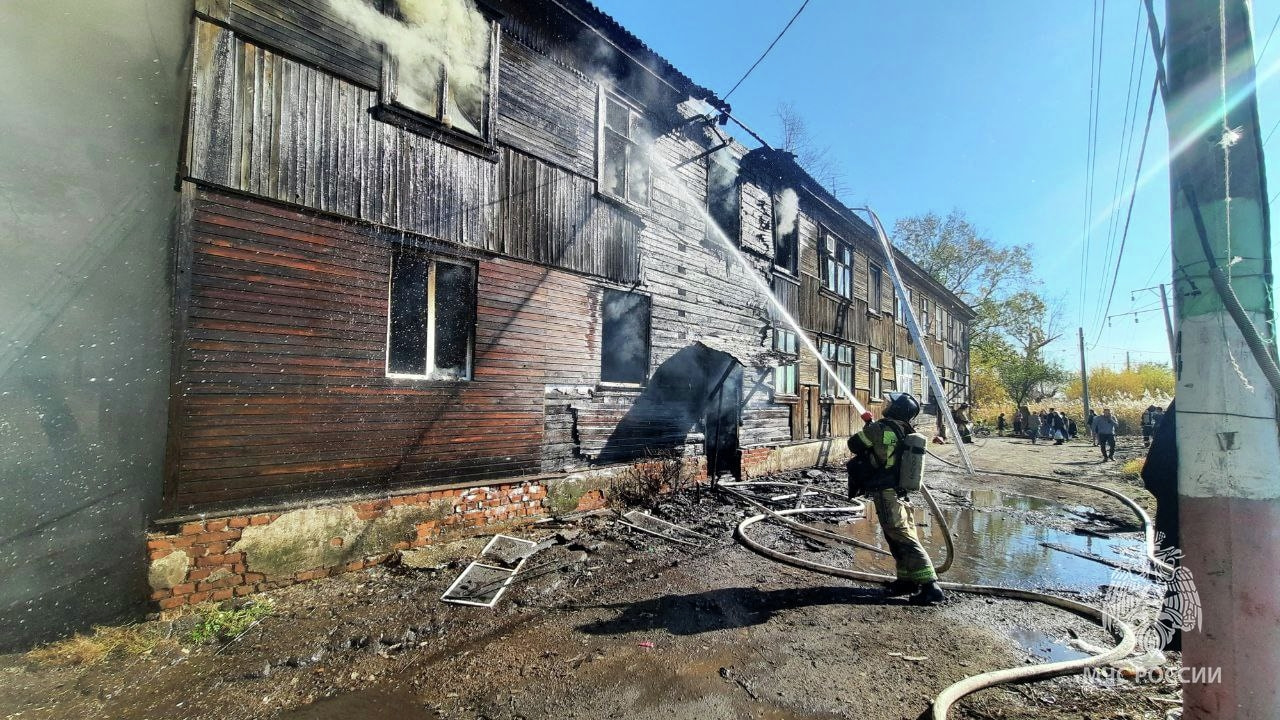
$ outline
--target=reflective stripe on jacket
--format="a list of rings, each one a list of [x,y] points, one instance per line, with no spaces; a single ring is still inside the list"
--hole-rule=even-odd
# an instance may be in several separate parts
[[[868,424],[862,431],[851,437],[849,441],[850,449],[856,453],[860,451],[869,451],[873,459],[873,465],[879,470],[889,470],[895,467],[898,454],[899,434],[892,426],[882,420]]]

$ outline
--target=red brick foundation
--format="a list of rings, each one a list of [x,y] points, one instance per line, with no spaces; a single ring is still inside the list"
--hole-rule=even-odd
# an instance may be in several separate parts
[[[283,512],[231,516],[182,523],[173,531],[151,533],[146,537],[149,561],[156,562],[178,551],[188,555],[188,568],[182,581],[169,588],[155,590],[149,597],[161,610],[208,601],[217,601],[362,569],[384,562],[397,551],[426,545],[445,534],[479,526],[521,522],[544,515],[545,486],[538,482],[522,482],[464,489],[430,491],[407,495],[351,502],[347,504],[360,520],[374,520],[398,506],[439,507],[441,501],[453,502],[452,512],[437,520],[428,520],[414,525],[414,533],[386,548],[386,552],[338,565],[308,569],[289,576],[269,578],[247,566],[244,553],[229,551],[241,538],[245,527],[267,525],[280,518]],[[604,506],[603,492],[596,491],[584,497],[580,506],[586,509]],[[342,546],[342,538],[332,538],[327,542],[334,547]]]
[[[226,516],[185,522],[169,530],[148,534],[147,551],[152,564],[180,552],[186,555],[185,571],[179,563],[159,563],[163,583],[152,578],[154,590],[149,599],[163,610],[209,601],[218,601],[362,569],[385,562],[399,551],[425,546],[444,537],[461,536],[481,527],[523,523],[547,514],[547,486],[539,479],[468,488],[426,491],[395,496],[330,503],[317,507],[332,511],[350,510],[346,517],[367,523],[407,510],[432,517],[405,526],[403,538],[386,538],[379,546],[360,548],[373,553],[350,557],[342,562],[267,577],[241,552],[234,550],[247,528],[270,525],[295,510]],[[753,447],[742,451],[743,478],[757,477],[791,467],[810,466],[817,456],[805,457],[788,455],[788,447]],[[595,510],[606,506],[606,492],[598,485],[585,491],[577,501],[577,510]],[[343,548],[344,538],[317,536],[306,541],[309,547]],[[696,482],[706,482],[706,464],[700,460],[691,478]]]

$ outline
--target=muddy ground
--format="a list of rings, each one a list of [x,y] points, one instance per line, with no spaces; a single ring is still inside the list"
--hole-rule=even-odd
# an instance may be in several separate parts
[[[705,491],[660,501],[656,512],[718,539],[700,547],[672,543],[616,525],[608,515],[530,525],[515,533],[547,544],[493,609],[444,604],[438,598],[479,549],[477,542],[459,543],[435,555],[275,591],[273,613],[234,641],[192,646],[186,640],[197,616],[148,623],[149,630],[172,636],[143,655],[121,652],[93,664],[71,665],[23,654],[0,657],[0,715],[10,718],[691,718],[916,718],[945,685],[981,671],[1080,655],[1065,645],[1071,635],[1102,645],[1108,636],[1088,622],[1065,612],[1031,603],[955,594],[940,608],[922,608],[883,598],[878,588],[793,569],[757,556],[732,542],[732,529],[746,511]],[[929,480],[947,514],[959,519],[957,573],[1016,575],[1022,586],[1064,585],[1074,597],[1097,598],[1093,576],[1060,564],[1036,566],[1036,557],[1091,563],[1039,547],[1022,571],[984,543],[991,535],[1098,538],[1099,542],[1136,543],[1131,512],[1099,492],[1046,482],[990,476],[967,477],[931,462]],[[1072,677],[984,691],[962,702],[953,718],[1162,718],[1177,701],[1176,686],[1122,684],[1106,688]],[[993,437],[973,449],[980,467],[1054,474],[1112,485],[1149,504],[1150,498],[1120,472],[1124,460],[1142,455],[1138,441],[1122,439],[1116,462],[1103,464],[1087,441],[1055,447]],[[888,566],[863,551],[856,557],[763,527],[758,537],[788,552],[871,568]],[[828,473],[793,473],[786,477],[838,489],[842,482],[835,469]],[[848,518],[827,526],[865,535],[871,521]],[[938,532],[921,512],[922,532],[938,541]]]

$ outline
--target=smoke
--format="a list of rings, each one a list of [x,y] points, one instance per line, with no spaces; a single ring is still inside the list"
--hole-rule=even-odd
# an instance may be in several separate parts
[[[739,211],[739,201],[737,179],[740,169],[739,164],[727,148],[711,154],[708,175],[708,195],[714,205],[714,211],[719,219],[727,219],[736,216]],[[725,228],[727,233],[732,228]]]
[[[796,230],[798,219],[798,196],[792,188],[785,188],[777,197],[775,207],[775,216],[779,235],[789,235]]]
[[[443,122],[478,134],[488,87],[491,26],[470,0],[395,0],[402,20],[384,14],[363,0],[329,0],[330,4],[355,31],[369,40],[383,45],[398,64],[396,98],[402,104],[434,116],[439,103],[440,78],[443,71],[447,78],[448,95]]]

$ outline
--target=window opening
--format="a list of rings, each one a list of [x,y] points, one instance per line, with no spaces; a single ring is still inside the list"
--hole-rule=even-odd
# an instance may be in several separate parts
[[[650,297],[641,294],[609,289],[604,289],[602,307],[603,323],[601,345],[601,378],[602,382],[641,384],[646,381],[649,365]]]
[[[413,377],[446,380],[465,380],[470,378],[474,331],[475,303],[475,269],[471,266],[436,258],[413,248],[398,248],[392,255],[390,278],[388,343],[386,373],[390,376]]]

